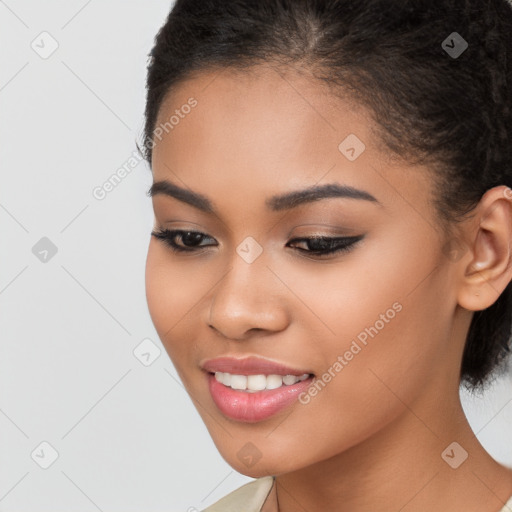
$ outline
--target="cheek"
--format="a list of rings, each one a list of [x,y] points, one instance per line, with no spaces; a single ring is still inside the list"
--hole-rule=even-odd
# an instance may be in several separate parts
[[[157,245],[157,241],[151,240],[146,261],[145,281],[146,293],[146,297],[151,318],[156,329],[162,340],[162,336],[172,325],[172,312],[175,312],[177,303],[175,294],[172,293],[173,285],[173,274],[165,264],[161,249]]]
[[[185,363],[184,359],[194,345],[187,333],[187,324],[190,328],[190,319],[193,317],[197,319],[201,305],[200,298],[204,295],[206,288],[201,279],[191,278],[191,272],[175,261],[171,261],[172,256],[157,240],[151,240],[147,255],[145,276],[146,298],[151,319],[160,338],[175,366],[180,367]]]
[[[434,252],[420,251],[417,246],[406,246],[383,259],[384,250],[347,259],[340,265],[325,265],[313,275],[304,272],[288,276],[289,282],[294,282],[294,291],[306,306],[301,321],[319,334],[317,369],[322,373],[330,371],[337,377],[327,374],[324,380],[330,381],[321,393],[325,399],[332,393],[333,403],[350,402],[350,410],[357,411],[358,405],[373,403],[377,409],[384,403],[382,394],[393,395],[386,385],[406,399],[411,398],[432,375],[432,368],[442,353],[449,327],[449,294],[446,289],[447,277],[434,270],[436,264]],[[356,395],[359,401],[350,400]]]

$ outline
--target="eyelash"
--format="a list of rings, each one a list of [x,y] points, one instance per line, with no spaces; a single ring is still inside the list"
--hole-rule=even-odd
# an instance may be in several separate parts
[[[313,255],[320,258],[327,255],[338,253],[346,253],[353,249],[354,244],[363,238],[363,234],[358,236],[342,237],[328,237],[320,236],[297,238],[291,240],[290,242],[299,242],[322,241],[326,242],[331,248],[322,250],[314,250],[296,249],[302,252]],[[193,247],[187,248],[177,245],[174,239],[178,235],[181,239],[184,234],[200,235],[200,237],[209,237],[203,233],[195,231],[183,230],[178,230],[160,229],[151,233],[151,235],[162,241],[175,253],[187,253],[196,252],[201,249]],[[332,246],[335,241],[339,242],[333,249]]]

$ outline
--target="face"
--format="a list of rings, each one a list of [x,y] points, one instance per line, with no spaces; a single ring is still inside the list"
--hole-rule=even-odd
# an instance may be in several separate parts
[[[146,289],[149,311],[158,334],[222,456],[240,472],[253,477],[293,471],[340,454],[376,436],[407,412],[401,404],[423,404],[446,386],[458,387],[457,363],[450,332],[455,304],[450,267],[432,204],[432,184],[425,168],[400,164],[382,149],[370,116],[362,107],[333,95],[313,80],[290,72],[282,76],[269,67],[238,74],[225,70],[198,75],[181,84],[163,104],[158,117],[152,164],[154,183],[152,193],[155,221],[147,258]],[[293,193],[311,189],[300,196]]]

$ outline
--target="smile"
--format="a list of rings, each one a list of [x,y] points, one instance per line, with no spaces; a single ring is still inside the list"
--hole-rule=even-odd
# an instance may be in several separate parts
[[[234,390],[245,391],[251,393],[266,390],[272,390],[277,389],[283,386],[290,386],[307,379],[311,376],[306,373],[300,376],[271,374],[269,375],[260,374],[256,375],[243,375],[217,371],[215,374],[216,381]]]

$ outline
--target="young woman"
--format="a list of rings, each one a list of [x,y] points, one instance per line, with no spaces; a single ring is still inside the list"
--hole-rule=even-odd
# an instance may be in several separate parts
[[[512,318],[512,142],[512,6],[504,0],[178,0],[156,38],[148,68],[144,152],[153,173],[152,197],[155,221],[147,259],[146,278],[148,306],[158,334],[222,456],[238,472],[257,478],[210,507],[208,511],[467,512],[512,512],[512,469],[499,464],[485,451],[470,428],[459,399],[459,386],[482,387],[501,372],[510,349]]]

